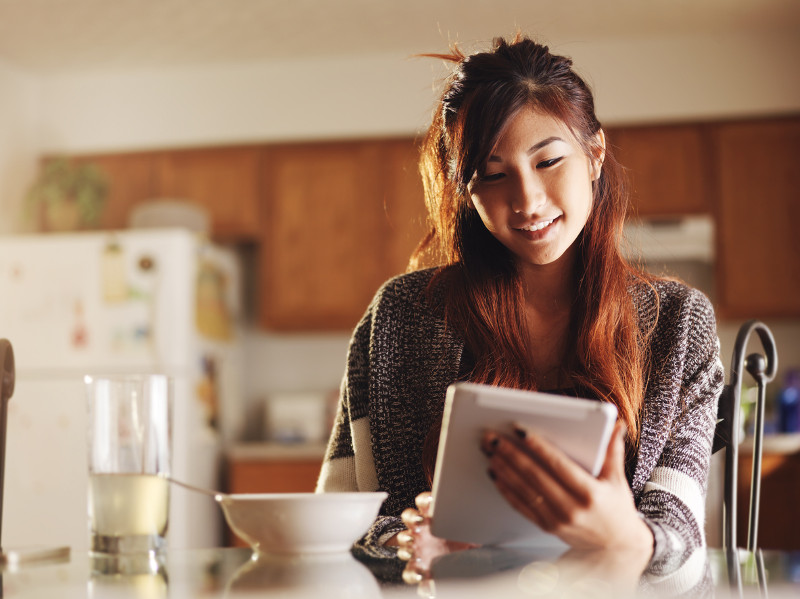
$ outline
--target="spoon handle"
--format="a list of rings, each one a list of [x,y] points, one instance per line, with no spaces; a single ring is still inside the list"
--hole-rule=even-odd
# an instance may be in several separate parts
[[[189,490],[211,496],[217,498],[221,498],[225,496],[225,494],[218,491],[200,487],[195,486],[178,480],[171,477],[166,477],[168,481]]]

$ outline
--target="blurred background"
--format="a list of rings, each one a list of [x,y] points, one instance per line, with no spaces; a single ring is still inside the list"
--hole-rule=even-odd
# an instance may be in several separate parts
[[[416,144],[427,126],[445,69],[439,61],[415,55],[445,51],[455,41],[468,51],[487,47],[493,37],[522,31],[570,57],[595,92],[598,115],[621,162],[630,168],[636,204],[629,232],[645,248],[633,254],[650,266],[682,277],[704,290],[716,304],[725,367],[740,323],[751,318],[763,319],[775,333],[781,362],[779,377],[770,387],[769,428],[780,430],[778,392],[800,359],[800,247],[793,223],[800,222],[800,200],[794,178],[800,154],[800,4],[794,0],[559,0],[403,0],[236,0],[0,0],[0,237],[69,235],[69,231],[114,231],[177,224],[200,232],[236,259],[224,326],[235,329],[235,383],[210,393],[215,380],[206,354],[198,398],[218,394],[225,485],[246,485],[274,474],[284,459],[306,460],[305,486],[315,473],[345,362],[349,335],[381,281],[401,272],[422,231],[423,205],[415,164]],[[49,213],[53,201],[31,193],[52,164],[95,167],[103,192],[60,220]],[[0,257],[1,296],[21,268],[8,251]],[[25,370],[26,355],[18,355],[18,368]],[[254,469],[237,476],[242,463]]]

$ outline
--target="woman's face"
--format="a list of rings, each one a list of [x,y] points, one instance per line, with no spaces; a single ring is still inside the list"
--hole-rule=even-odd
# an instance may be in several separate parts
[[[471,199],[487,229],[525,265],[544,265],[554,263],[567,253],[584,227],[592,206],[592,182],[599,175],[602,158],[590,160],[567,127],[558,119],[526,106],[509,119],[502,134],[487,161],[484,172],[476,173],[468,186]]]

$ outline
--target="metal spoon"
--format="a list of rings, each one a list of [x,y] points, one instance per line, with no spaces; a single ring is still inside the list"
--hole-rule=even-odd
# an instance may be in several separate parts
[[[170,482],[189,490],[214,497],[218,501],[228,496],[227,494],[214,490],[196,486],[173,478],[169,476],[165,478]]]

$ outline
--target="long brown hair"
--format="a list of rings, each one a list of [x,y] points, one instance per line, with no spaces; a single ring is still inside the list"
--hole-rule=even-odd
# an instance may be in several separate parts
[[[469,380],[503,386],[530,389],[538,388],[538,374],[530,368],[524,322],[522,283],[514,256],[486,228],[469,200],[467,186],[474,174],[483,168],[507,120],[523,107],[530,106],[565,123],[589,158],[594,160],[602,151],[598,136],[601,126],[595,115],[592,93],[584,81],[574,72],[570,58],[551,54],[547,47],[519,35],[512,42],[496,38],[492,50],[466,56],[456,47],[450,54],[430,55],[454,64],[423,144],[420,165],[431,227],[412,258],[412,267],[428,262],[431,256],[441,266],[430,285],[444,289],[444,307],[447,323],[462,335],[475,364]],[[579,249],[575,283],[577,292],[572,311],[564,371],[573,385],[615,405],[628,430],[629,444],[637,444],[648,363],[646,348],[629,288],[638,281],[647,283],[650,277],[628,263],[621,254],[622,226],[630,205],[621,167],[615,162],[611,148],[606,148],[601,174],[594,184],[592,208],[587,222],[576,243]]]

